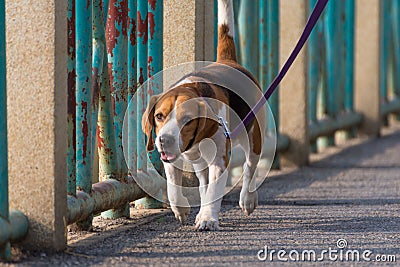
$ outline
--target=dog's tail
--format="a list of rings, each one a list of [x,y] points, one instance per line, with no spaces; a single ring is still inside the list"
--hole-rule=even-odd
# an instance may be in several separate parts
[[[237,61],[236,56],[236,52],[234,40],[235,29],[234,28],[234,18],[233,5],[232,0],[218,0],[218,40],[217,57],[217,61],[230,60]]]

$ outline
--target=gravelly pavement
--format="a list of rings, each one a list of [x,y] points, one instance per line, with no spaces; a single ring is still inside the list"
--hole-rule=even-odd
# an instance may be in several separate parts
[[[342,149],[337,153],[315,161],[309,166],[296,170],[274,171],[259,190],[259,206],[250,217],[243,215],[237,204],[237,192],[226,197],[223,203],[219,232],[195,232],[192,227],[197,210],[192,210],[188,225],[180,226],[170,212],[162,212],[148,221],[119,221],[121,226],[105,231],[98,229],[96,233],[70,244],[68,250],[62,253],[49,255],[37,253],[21,257],[15,264],[25,266],[132,266],[139,265],[164,266],[228,266],[243,265],[247,266],[284,265],[304,265],[303,261],[279,262],[275,251],[273,260],[260,261],[257,256],[258,252],[267,245],[268,251],[285,249],[286,253],[284,258],[289,259],[288,253],[294,250],[301,254],[305,250],[315,250],[318,259],[323,250],[336,249],[338,257],[350,250],[358,250],[362,259],[362,253],[368,249],[372,253],[367,255],[372,261],[379,257],[393,255],[400,261],[400,130],[378,139],[367,141]],[[336,242],[340,239],[344,239],[348,242],[346,248],[338,249]],[[324,264],[339,264],[330,260],[328,255],[324,254]],[[308,265],[316,265],[322,262],[308,262]],[[355,262],[340,262],[353,266]],[[385,263],[394,267],[397,263]],[[374,263],[364,261],[362,265]]]

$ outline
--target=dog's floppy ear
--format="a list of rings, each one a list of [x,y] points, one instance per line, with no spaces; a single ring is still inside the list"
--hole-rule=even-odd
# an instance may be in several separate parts
[[[198,126],[194,143],[199,143],[202,139],[206,138],[210,138],[218,129],[218,124],[215,120],[211,119],[213,118],[211,114],[209,114],[209,109],[207,105],[207,104],[202,101],[199,101],[198,106]]]
[[[158,95],[153,95],[155,96],[152,96],[142,117],[142,129],[143,131],[146,135],[148,139],[147,142],[146,151],[150,151],[154,150],[154,143],[153,132],[152,130],[154,126],[154,118],[155,106],[158,99]]]

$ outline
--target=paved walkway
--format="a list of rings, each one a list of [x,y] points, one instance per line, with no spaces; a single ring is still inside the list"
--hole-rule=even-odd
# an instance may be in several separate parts
[[[103,232],[101,227],[96,228],[98,231],[75,243],[73,237],[69,248],[66,252],[53,255],[35,253],[27,258],[23,256],[19,264],[29,266],[70,266],[74,265],[87,266],[122,266],[151,265],[156,266],[171,265],[192,266],[275,265],[279,262],[277,250],[285,250],[279,255],[284,259],[296,259],[298,252],[300,261],[296,263],[290,262],[286,265],[299,265],[303,256],[307,261],[315,250],[317,260],[323,255],[325,265],[341,255],[343,260],[356,258],[358,252],[361,260],[392,260],[390,255],[394,255],[400,263],[400,130],[378,139],[365,141],[342,149],[338,152],[313,161],[312,165],[296,170],[272,173],[259,192],[259,208],[249,217],[243,215],[237,204],[237,194],[229,195],[224,201],[219,232],[193,232],[194,212],[193,210],[187,226],[180,226],[170,212],[161,213],[148,219],[117,221],[120,226],[113,229],[107,224],[108,230]],[[266,245],[268,249],[268,258],[264,261],[259,261],[257,254],[264,258],[266,253],[260,252]],[[272,263],[270,256],[271,250],[275,250]],[[386,263],[393,266],[397,263]]]

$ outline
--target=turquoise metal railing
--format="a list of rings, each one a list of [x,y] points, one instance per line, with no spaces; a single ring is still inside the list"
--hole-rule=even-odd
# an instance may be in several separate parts
[[[144,83],[140,78],[140,74],[149,79],[147,91],[147,96],[138,97],[139,105],[137,106],[142,108],[136,113],[140,116],[142,115],[146,106],[143,102],[150,101],[151,95],[162,93],[162,84],[158,81],[163,80],[159,78],[155,82],[153,76],[157,73],[162,70],[163,54],[163,41],[162,37],[163,27],[163,22],[161,18],[163,17],[163,1],[149,1],[147,5],[146,2],[139,2],[138,14],[141,14],[143,19],[143,12],[147,12],[147,37],[139,31],[138,46],[139,51],[138,56],[138,72],[140,85]],[[164,172],[162,163],[160,159],[160,155],[157,150],[147,153],[144,146],[138,146],[138,153],[139,157],[138,166],[138,170],[142,170],[146,166],[147,156],[148,155],[152,166],[161,174]],[[137,208],[158,208],[163,207],[161,203],[151,198],[147,197],[134,202]],[[138,139],[141,144],[144,144],[144,135],[141,129],[141,119],[137,119],[137,133]],[[143,94],[145,90],[143,90],[138,94]],[[145,25],[141,29],[146,30]]]
[[[68,123],[68,209],[67,224],[76,223],[80,229],[90,229],[93,215],[103,211],[102,217],[113,218],[129,215],[129,202],[147,196],[134,181],[133,176],[140,175],[145,177],[151,188],[161,188],[160,182],[151,179],[147,165],[148,158],[145,147],[145,136],[141,130],[141,116],[146,106],[149,94],[162,92],[162,86],[155,84],[147,92],[141,91],[135,98],[136,88],[162,68],[162,1],[128,0],[101,0],[83,1],[69,0],[68,22],[68,92],[69,96]],[[128,108],[128,144],[129,158],[126,165],[123,151],[122,142],[124,115]],[[100,171],[100,182],[92,185],[93,161],[94,150],[98,148]],[[156,161],[160,157],[149,155],[155,168],[162,164]],[[127,105],[133,99],[138,102]]]
[[[234,1],[234,7],[236,28],[235,41],[237,49],[238,58],[241,64],[251,71],[253,75],[257,77],[263,90],[265,90],[275,77],[279,70],[279,0],[260,0],[255,4],[250,1]],[[275,121],[275,127],[279,130],[279,90],[276,90],[272,95],[268,101]],[[285,135],[279,134],[278,136],[277,151],[284,151],[289,146],[289,140]],[[279,167],[279,156],[277,153],[273,167]],[[268,126],[270,130],[273,125],[268,118]]]
[[[11,251],[10,242],[15,242],[23,238],[28,233],[28,221],[24,214],[18,211],[13,211],[9,212],[8,189],[8,176],[7,129],[6,80],[6,51],[5,28],[5,0],[0,0],[0,260],[5,259],[7,260],[11,258]]]
[[[353,0],[342,0],[338,1],[330,1],[327,6],[325,11],[312,33],[308,45],[308,87],[310,130],[310,138],[312,150],[316,151],[316,139],[324,136],[328,139],[321,139],[320,145],[334,145],[334,133],[340,130],[350,130],[345,136],[352,136],[354,128],[362,122],[362,115],[358,113],[354,112],[353,106],[354,86],[353,88],[354,72],[354,19],[355,5]],[[314,7],[316,0],[309,0],[309,6],[310,10]]]
[[[380,3],[381,16],[380,27],[381,32],[380,55],[381,60],[380,63],[380,85],[382,102],[381,105],[381,111],[382,117],[387,121],[388,114],[400,114],[400,34],[400,0],[382,0]]]

